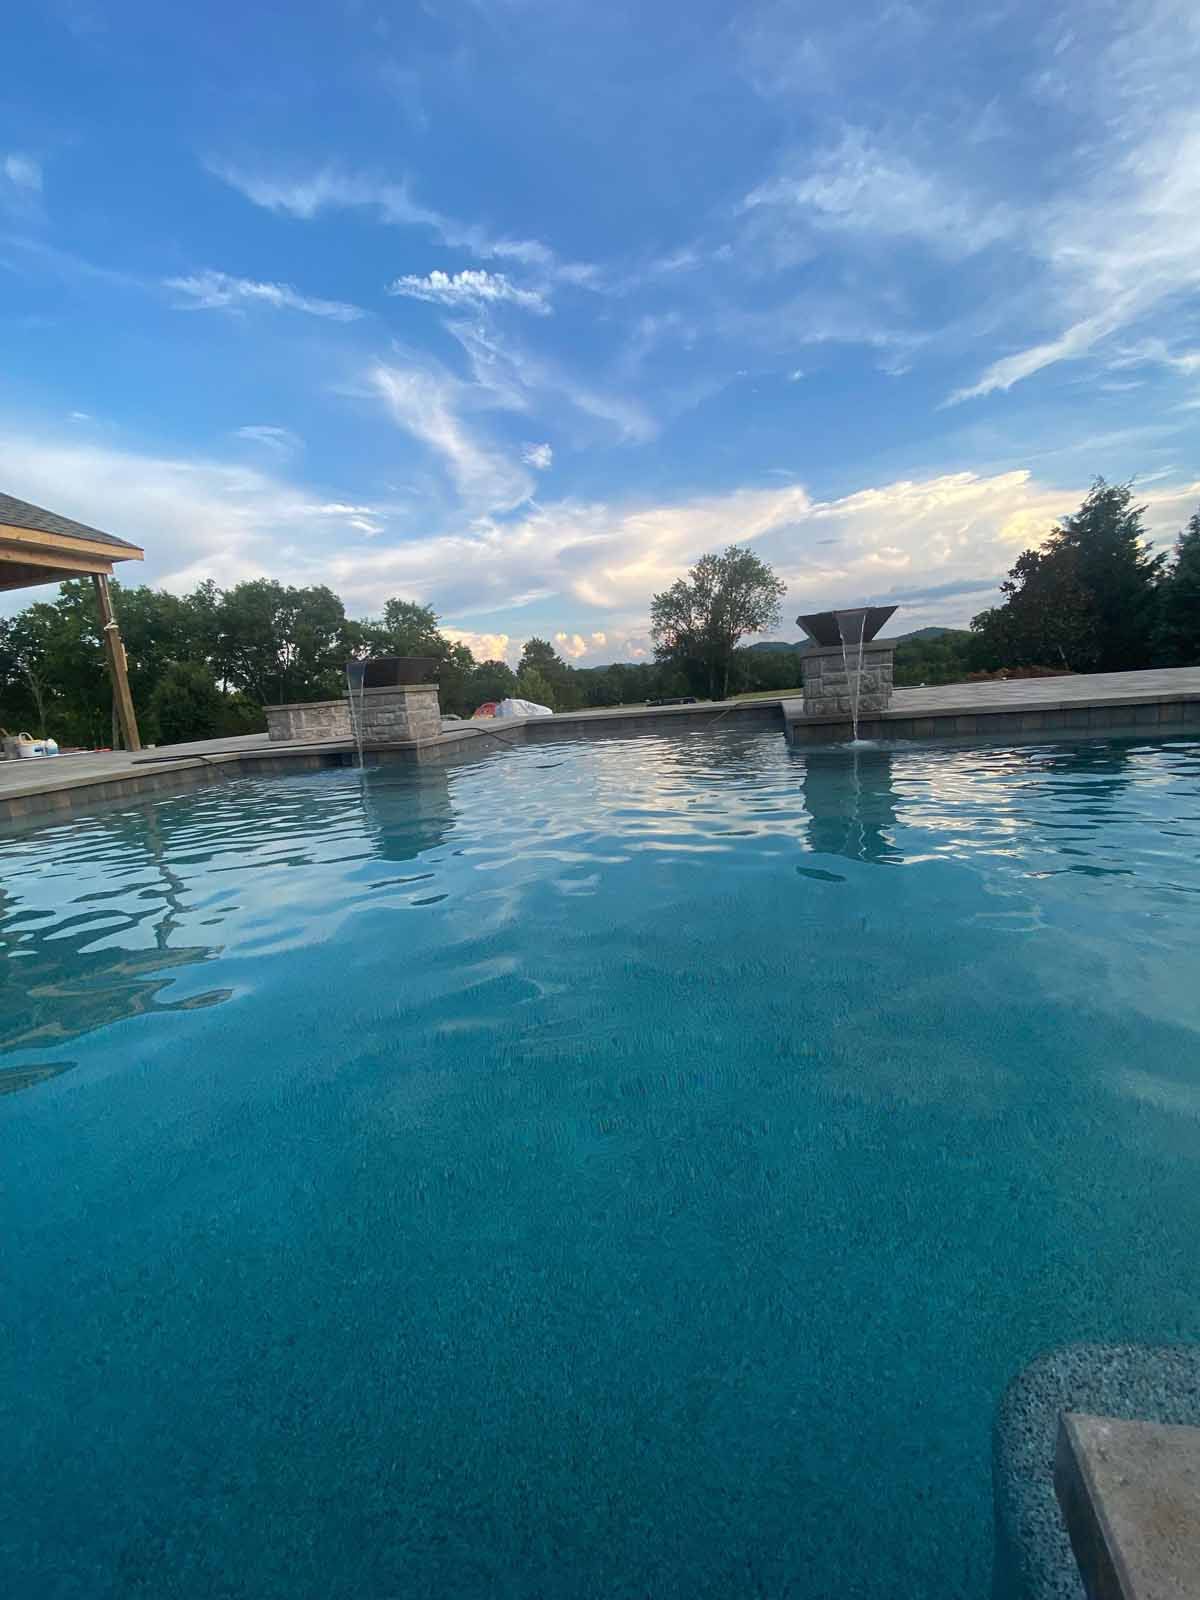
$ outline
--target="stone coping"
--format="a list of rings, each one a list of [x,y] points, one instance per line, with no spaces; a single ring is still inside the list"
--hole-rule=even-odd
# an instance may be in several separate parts
[[[963,716],[1007,715],[1158,704],[1200,702],[1200,686],[1175,690],[1115,691],[1093,695],[1016,701],[1012,698],[962,701],[958,704],[914,706],[907,702],[894,700],[886,711],[871,713],[871,721],[903,720]],[[803,712],[803,699],[797,697],[781,700],[785,721],[846,725],[845,716],[814,715]],[[896,689],[895,696],[906,695],[915,691]],[[946,686],[948,690],[962,686]]]
[[[288,711],[306,711],[336,705],[345,705],[347,698],[346,694],[336,698],[317,701],[293,702],[267,705],[263,707],[264,713]]]
[[[1060,1419],[1055,1468],[1056,1491],[1086,1592],[1103,1600],[1176,1600],[1200,1593],[1200,1427],[1118,1419],[1067,1411]]]
[[[856,662],[859,655],[859,645],[855,643],[846,645],[844,651],[842,645],[810,645],[801,655],[801,667],[805,661],[828,658],[845,659],[851,662]],[[894,641],[888,640],[866,641],[861,648],[864,659],[871,655],[894,655],[896,646]]]
[[[437,694],[441,685],[435,682],[419,684],[404,684],[367,687],[360,691],[356,690],[354,696],[356,703],[361,695],[366,698],[381,696],[390,696],[420,694]]]
[[[1200,1424],[1200,1345],[1168,1346],[1077,1344],[1043,1353],[1012,1381],[999,1404],[993,1432],[993,1487],[996,1536],[993,1600],[1084,1600],[1085,1590],[1056,1495],[1055,1470],[1060,1417],[1066,1412],[1081,1412],[1116,1419],[1195,1427]]]
[[[349,697],[346,693],[341,696],[325,700],[283,703],[264,707],[264,712],[307,711],[332,706],[346,706]],[[360,691],[356,690],[354,696],[356,703],[360,695],[371,696],[404,693],[436,693],[440,686],[436,683],[383,686],[364,689]]]

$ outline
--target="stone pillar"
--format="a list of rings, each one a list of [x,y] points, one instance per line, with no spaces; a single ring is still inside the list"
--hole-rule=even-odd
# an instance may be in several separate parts
[[[347,701],[343,699],[321,702],[294,703],[265,707],[269,739],[273,742],[301,743],[351,740],[352,732]]]
[[[420,744],[436,741],[441,737],[441,717],[437,683],[387,686],[362,690],[361,702],[355,694],[355,710],[361,709],[361,735],[364,746]]]
[[[844,656],[841,645],[811,647],[802,653],[801,660],[805,715],[849,720],[851,716],[859,656],[857,645],[847,648]],[[893,686],[893,664],[895,645],[893,641],[872,641],[863,645],[861,679],[859,687],[858,712],[860,720],[884,711],[890,703]]]

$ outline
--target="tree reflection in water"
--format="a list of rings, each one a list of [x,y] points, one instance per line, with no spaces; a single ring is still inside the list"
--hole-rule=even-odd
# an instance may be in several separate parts
[[[183,972],[218,960],[237,940],[241,889],[213,893],[223,876],[269,894],[270,874],[310,870],[316,896],[321,865],[349,853],[393,863],[411,860],[442,842],[453,821],[446,771],[423,769],[419,774],[399,769],[373,774],[370,782],[331,773],[328,784],[270,779],[222,785],[155,803],[110,811],[13,835],[0,846],[0,1058],[37,1051],[40,1058],[0,1066],[0,1093],[11,1093],[71,1069],[76,1061],[57,1053],[70,1042],[109,1024],[142,1014],[184,1011],[223,1003],[234,991],[222,985],[168,999]]]

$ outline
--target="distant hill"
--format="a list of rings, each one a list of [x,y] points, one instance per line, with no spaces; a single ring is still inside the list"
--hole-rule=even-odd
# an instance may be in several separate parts
[[[913,641],[928,641],[964,631],[941,627],[927,627],[897,636],[888,636],[886,642],[897,644]],[[807,638],[794,641],[763,641],[744,647],[749,651],[781,651],[802,652],[811,647],[811,643]]]

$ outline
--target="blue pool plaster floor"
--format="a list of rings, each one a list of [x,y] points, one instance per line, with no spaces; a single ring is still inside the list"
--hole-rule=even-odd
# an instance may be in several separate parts
[[[1195,1341],[1200,1240],[1200,1013],[1193,963],[1200,875],[1200,744],[1184,740],[1001,751],[790,754],[771,731],[529,747],[456,769],[322,773],[233,783],[27,831],[0,842],[4,1072],[44,1074],[1,1100],[0,1418],[9,1458],[0,1501],[0,1563],[21,1595],[59,1597],[669,1596],[984,1594],[991,1570],[990,1430],[1004,1385],[1042,1349],[1074,1340]]]

